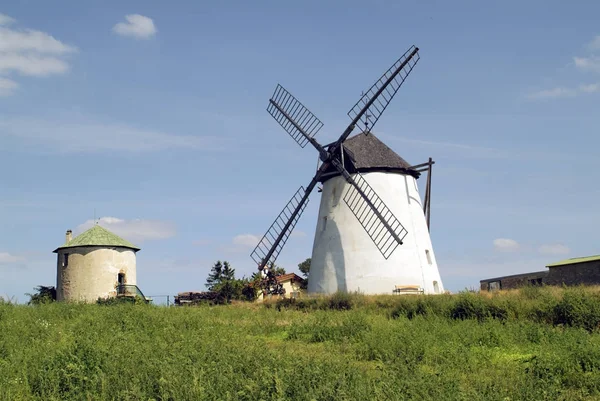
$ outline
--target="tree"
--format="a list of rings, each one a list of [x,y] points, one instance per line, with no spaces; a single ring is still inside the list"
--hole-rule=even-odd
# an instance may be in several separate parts
[[[213,266],[209,274],[205,285],[209,291],[217,293],[217,301],[220,303],[230,303],[232,299],[239,299],[242,297],[243,281],[235,278],[235,269],[233,269],[227,261],[221,262],[219,259]]]
[[[36,293],[32,294],[28,293],[24,294],[30,297],[30,299],[28,303],[29,305],[44,304],[52,302],[56,300],[56,290],[54,286],[44,286],[40,285],[35,287]]]
[[[286,274],[286,269],[273,263],[270,263],[268,266],[269,270],[276,276]]]
[[[242,299],[252,302],[252,301],[256,300],[258,293],[258,287],[260,280],[260,275],[258,276],[258,280],[254,278],[256,273],[249,279],[244,277],[241,281],[243,286],[241,291]]]
[[[222,280],[225,281],[231,280],[235,280],[235,269],[231,268],[231,267],[229,263],[230,262],[224,261],[223,265],[222,274]]]
[[[235,269],[231,268],[229,262],[225,261],[222,263],[220,260],[215,263],[211,269],[211,272],[207,278],[207,281],[205,285],[209,291],[213,291],[218,286],[224,282],[235,279]]]
[[[311,260],[311,258],[307,258],[307,259],[299,264],[298,265],[299,271],[303,274],[304,278],[301,284],[301,288],[303,289],[307,289],[309,272],[310,272]]]
[[[206,286],[208,290],[212,291],[213,290],[215,285],[219,283],[221,278],[222,274],[223,265],[222,265],[221,261],[217,261],[213,266],[207,278],[205,286]]]
[[[311,263],[311,258],[307,258],[307,259],[299,264],[298,265],[299,270],[303,273],[303,276],[307,279],[309,274]]]

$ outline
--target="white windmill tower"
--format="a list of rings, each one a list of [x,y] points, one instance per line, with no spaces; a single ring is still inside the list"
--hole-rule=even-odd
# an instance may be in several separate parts
[[[309,142],[318,150],[321,164],[306,189],[301,186],[267,231],[251,255],[261,272],[266,272],[263,289],[264,293],[281,294],[282,289],[268,269],[264,269],[267,264],[273,264],[281,251],[308,202],[309,195],[319,182],[323,183],[322,196],[314,244],[308,288],[309,292],[331,293],[337,291],[358,291],[369,294],[390,293],[399,288],[411,288],[428,293],[441,293],[443,288],[432,248],[428,230],[430,175],[429,173],[424,207],[421,202],[416,182],[420,172],[431,169],[432,161],[418,166],[411,166],[373,135],[369,129],[373,127],[419,59],[418,48],[412,46],[372,86],[348,112],[352,122],[335,142],[322,146],[313,138],[324,124],[279,84],[266,109],[302,148]],[[348,138],[357,125],[363,129],[361,134]]]
[[[434,162],[430,159],[427,163],[413,167],[370,132],[363,132],[345,141],[343,146],[346,153],[352,155],[354,165],[347,167],[351,174],[359,173],[389,208],[389,212],[402,221],[406,230],[402,245],[396,249],[397,243],[388,238],[370,215],[371,222],[366,221],[364,225],[374,227],[365,232],[360,220],[368,218],[367,209],[352,207],[360,199],[336,169],[330,169],[321,176],[322,188],[321,200],[313,247],[308,289],[309,293],[358,292],[369,294],[401,293],[406,292],[443,293],[443,287],[433,250],[428,227],[431,166]],[[425,199],[422,203],[416,180],[423,171],[429,171]],[[373,246],[375,241],[381,243],[380,247]]]

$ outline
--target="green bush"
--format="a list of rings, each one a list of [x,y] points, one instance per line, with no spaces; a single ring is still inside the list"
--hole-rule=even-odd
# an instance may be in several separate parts
[[[129,304],[140,305],[147,304],[146,300],[138,296],[124,296],[120,297],[114,297],[98,298],[96,302],[99,305],[109,306],[114,305]]]
[[[589,331],[600,329],[600,296],[587,292],[582,288],[571,288],[565,290],[563,297],[554,307],[553,323],[557,325],[565,325],[583,328]]]
[[[337,292],[328,298],[328,309],[335,310],[351,310],[353,306],[353,298],[352,294],[350,294],[343,292]]]

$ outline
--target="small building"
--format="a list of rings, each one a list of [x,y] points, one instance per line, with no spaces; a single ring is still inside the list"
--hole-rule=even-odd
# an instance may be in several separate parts
[[[481,291],[488,291],[519,288],[528,285],[551,285],[560,286],[564,284],[568,286],[581,285],[600,285],[600,254],[595,256],[581,257],[568,259],[553,263],[547,265],[548,270],[486,279],[480,281],[480,287]]]
[[[572,258],[553,263],[546,266],[549,270],[547,278],[544,282],[549,285],[578,285],[582,284],[589,285],[600,285],[600,255],[586,257]]]
[[[283,274],[276,277],[277,282],[282,285],[285,291],[284,298],[296,298],[304,291],[301,287],[303,280],[301,277],[294,273],[289,273],[287,274]],[[259,288],[257,295],[257,301],[262,301],[269,298],[269,296],[264,294]]]
[[[537,271],[539,272],[534,272],[498,277],[488,279],[480,280],[480,291],[491,291],[513,289],[529,285],[542,285],[544,278],[548,275],[548,271]]]
[[[136,286],[136,252],[141,249],[99,225],[93,227],[73,239],[71,230],[67,230],[65,243],[53,251],[57,256],[57,276],[56,297],[57,301],[68,301],[95,302],[100,298],[116,296],[118,286]]]

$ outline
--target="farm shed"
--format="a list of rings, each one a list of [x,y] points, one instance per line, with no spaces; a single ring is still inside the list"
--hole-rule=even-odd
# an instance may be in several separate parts
[[[600,255],[568,259],[553,263],[546,266],[549,270],[548,275],[544,283],[550,285],[577,285],[581,284],[592,285],[600,285]]]
[[[548,271],[540,271],[536,272],[533,272],[493,278],[481,280],[480,283],[480,291],[490,291],[508,289],[512,289],[528,285],[540,285],[544,282],[544,278],[548,275]]]
[[[558,286],[565,285],[600,285],[600,254],[595,256],[581,257],[568,259],[553,263],[547,265],[548,270],[493,278],[480,280],[480,287],[481,291],[490,291],[504,289],[512,289],[528,285],[554,285]]]

